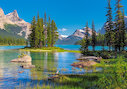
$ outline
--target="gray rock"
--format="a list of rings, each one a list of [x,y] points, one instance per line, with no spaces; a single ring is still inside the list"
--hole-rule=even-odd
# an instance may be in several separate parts
[[[22,65],[21,67],[25,69],[28,69],[35,68],[35,65]]]
[[[26,55],[27,56],[23,56],[23,57],[11,60],[11,62],[12,62],[25,63],[33,61],[32,60],[32,58],[30,56]]]

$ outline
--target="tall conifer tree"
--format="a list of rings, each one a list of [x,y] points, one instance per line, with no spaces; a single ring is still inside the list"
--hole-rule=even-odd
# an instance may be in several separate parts
[[[122,18],[122,14],[121,9],[123,6],[120,4],[121,0],[116,0],[116,11],[115,24],[115,50],[118,51],[118,50],[121,51],[121,47],[122,39],[121,34],[122,36],[122,30],[121,32],[122,28],[122,20],[123,22]]]
[[[47,46],[50,47],[51,47],[52,36],[51,33],[52,35],[51,30],[51,20],[49,16],[49,20],[47,26]]]
[[[34,15],[31,25],[31,34],[29,36],[29,40],[31,47],[35,47],[35,35],[36,23],[36,19]]]
[[[92,25],[92,41],[93,51],[95,51],[96,39],[96,34],[94,22],[93,20]]]
[[[121,41],[122,39],[121,43],[122,51],[124,51],[125,44],[126,36],[126,30],[124,17],[125,16],[124,12],[124,8],[123,10],[122,15],[122,24],[121,37]]]
[[[40,29],[39,25],[40,21],[39,13],[38,13],[36,26],[35,33],[35,47],[38,48],[39,46],[40,37],[38,36],[40,36],[39,31]]]
[[[88,39],[89,34],[88,31],[89,33],[88,23],[87,21],[86,26],[86,31],[85,35],[86,43],[86,52],[88,52],[89,41],[89,37]]]
[[[112,31],[113,33],[113,27],[112,14],[111,1],[112,0],[108,0],[108,5],[107,9],[108,9],[106,16],[107,16],[107,21],[105,26],[106,34],[105,33],[106,43],[108,47],[109,45],[109,52],[111,50],[111,46],[112,46],[113,39],[111,35],[113,35]]]
[[[56,42],[58,39],[58,34],[56,24],[53,19],[51,22],[51,29],[52,39],[51,46],[53,47]]]

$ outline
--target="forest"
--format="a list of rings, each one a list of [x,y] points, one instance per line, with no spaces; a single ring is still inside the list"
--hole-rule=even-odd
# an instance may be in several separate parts
[[[105,24],[105,29],[106,33],[103,35],[100,34],[96,35],[95,32],[95,26],[93,21],[92,26],[92,35],[90,38],[88,35],[88,21],[86,24],[86,35],[85,33],[84,38],[83,40],[79,42],[77,42],[81,44],[81,50],[83,54],[88,53],[89,49],[88,51],[88,46],[92,45],[91,46],[93,47],[93,51],[95,50],[95,46],[100,45],[104,47],[104,46],[108,46],[109,47],[108,51],[111,51],[120,52],[125,50],[125,48],[127,41],[127,37],[126,35],[127,29],[125,25],[124,15],[125,16],[124,8],[121,4],[121,0],[117,0],[115,6],[115,13],[116,14],[112,13],[111,0],[108,0],[108,6],[106,7],[107,11],[106,18],[107,16],[106,26]],[[113,20],[113,16],[115,16],[114,18]]]
[[[26,45],[26,39],[22,37],[15,34],[15,35],[6,31],[7,30],[0,29],[0,45]]]

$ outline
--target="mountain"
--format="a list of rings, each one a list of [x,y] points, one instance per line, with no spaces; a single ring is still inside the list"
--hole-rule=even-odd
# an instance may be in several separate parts
[[[103,27],[99,30],[98,33],[105,34],[105,30],[104,26],[105,27],[107,23],[104,23]],[[126,28],[127,26],[127,16],[124,17]]]
[[[59,36],[59,39],[56,44],[62,44],[71,45],[75,44],[75,43],[83,38],[86,32],[86,27],[82,28],[84,29],[78,29],[71,35],[62,39],[60,37],[62,36]],[[92,29],[88,28],[88,31],[90,37],[92,34]]]
[[[24,38],[20,36],[15,34],[15,35],[6,31],[7,30],[0,29],[0,37],[5,38],[20,38],[24,39]]]
[[[59,35],[59,40],[62,40],[68,37],[67,35]]]
[[[30,28],[31,24],[27,22],[20,18],[16,10],[15,10],[12,12],[6,15],[5,16],[4,12],[2,8],[0,8],[0,28],[8,31],[16,34],[20,36],[22,36],[26,38],[27,38],[30,33]]]

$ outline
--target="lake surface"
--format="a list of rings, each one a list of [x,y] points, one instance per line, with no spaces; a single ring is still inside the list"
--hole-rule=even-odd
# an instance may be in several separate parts
[[[82,55],[78,53],[61,52],[61,53],[39,52],[41,53],[33,52],[22,52],[16,49],[22,48],[25,46],[0,46],[0,89],[13,89],[17,88],[17,89],[21,87],[23,89],[30,84],[30,86],[33,86],[38,84],[42,85],[43,83],[48,84],[53,84],[55,83],[47,80],[47,79],[50,75],[59,71],[59,73],[64,74],[71,74],[75,73],[79,74],[87,72],[91,72],[94,70],[92,69],[81,69],[72,67],[71,64],[77,61],[76,59],[80,57]],[[31,64],[36,66],[36,68],[30,69],[23,69],[20,67],[21,65],[22,64],[14,63],[9,62],[13,59],[17,58],[21,53],[25,53],[31,56],[32,57],[32,61]],[[60,47],[65,49],[76,50],[77,50],[81,47],[77,45],[57,45],[55,46]],[[95,70],[100,70],[99,68],[95,68]],[[18,73],[22,71],[24,72],[22,73]]]

